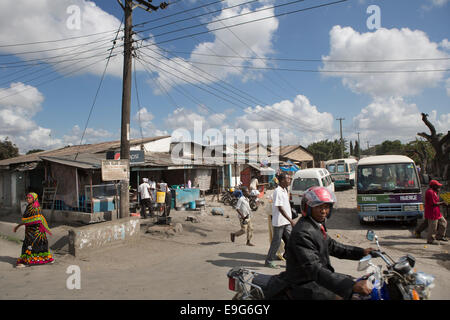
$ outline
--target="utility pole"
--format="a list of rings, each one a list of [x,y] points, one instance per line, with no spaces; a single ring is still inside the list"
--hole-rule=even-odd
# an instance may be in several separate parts
[[[124,3],[118,0],[118,2],[124,11],[124,52],[123,75],[122,109],[121,128],[121,139],[120,160],[130,160],[130,145],[129,141],[130,129],[130,117],[131,95],[132,73],[133,28],[132,21],[132,14],[134,7],[140,7],[147,11],[156,10],[159,8],[163,9],[167,7],[167,3],[163,2],[159,7],[154,6],[146,1],[140,0],[135,0],[139,3],[135,4],[132,0],[123,0]],[[129,217],[129,180],[122,180],[120,190],[120,217],[123,218]],[[128,173],[130,168],[128,165]]]
[[[360,143],[360,132],[357,132],[358,138],[358,161],[361,156],[360,151],[361,150]]]
[[[343,139],[342,124],[342,120],[345,120],[345,118],[337,118],[336,120],[340,121],[340,134],[341,150],[341,158],[344,158],[344,143]]]

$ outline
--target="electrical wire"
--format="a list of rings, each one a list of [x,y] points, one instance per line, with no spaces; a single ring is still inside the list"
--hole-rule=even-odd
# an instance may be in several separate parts
[[[326,70],[304,69],[281,68],[269,67],[257,67],[242,65],[238,68],[261,70],[274,70],[279,71],[300,72],[323,73],[338,73],[361,74],[376,74],[399,73],[414,73],[437,72],[445,72],[450,71],[450,69],[437,69],[415,70]],[[237,67],[223,64],[211,63],[195,61],[190,61],[190,63],[195,64],[216,66],[227,67]]]
[[[80,141],[79,145],[81,149],[82,142],[86,132],[90,118],[91,116],[96,102],[107,70],[112,54],[115,45],[115,41],[114,40],[113,45],[113,46],[108,57],[106,61],[105,67],[102,74],[99,85],[98,85],[96,93],[92,104],[90,110]],[[115,39],[116,41],[123,23],[123,18],[122,20],[118,30],[117,31]],[[78,151],[75,156],[74,160],[76,160],[79,153]]]
[[[450,60],[450,57],[430,58],[415,58],[393,59],[385,59],[363,60],[348,60],[338,59],[340,60],[332,59],[313,59],[291,58],[260,57],[242,56],[221,55],[200,53],[181,51],[169,50],[160,47],[160,50],[168,52],[174,54],[184,54],[204,56],[226,58],[234,59],[255,60],[281,61],[298,62],[322,62],[345,63],[367,63],[390,62],[406,62],[425,61],[429,61]]]
[[[212,95],[229,103],[233,106],[237,106],[241,109],[248,113],[247,109],[245,108],[249,106],[244,107],[240,107],[228,99],[221,96],[194,83],[181,77],[146,60],[142,58],[139,59],[144,62],[151,65],[156,68],[173,76],[180,79],[184,82],[189,83],[189,84],[198,88]],[[288,118],[281,117],[275,117],[278,115],[272,112],[268,117],[264,117],[264,112],[253,113],[253,114],[267,121],[272,121],[279,122],[283,126],[289,125],[292,120]],[[299,132],[303,132],[297,127],[299,123],[295,123],[295,128],[293,124],[289,127]],[[309,131],[313,132],[316,131],[312,128],[306,127],[300,129],[304,131]],[[183,73],[179,69],[178,72]],[[270,111],[265,111],[268,112]]]

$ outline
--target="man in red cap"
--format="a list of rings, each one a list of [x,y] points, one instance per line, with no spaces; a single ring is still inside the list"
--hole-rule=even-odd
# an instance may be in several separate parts
[[[445,237],[446,232],[447,222],[440,212],[440,205],[445,204],[444,201],[439,202],[439,196],[438,194],[442,185],[436,180],[431,180],[428,188],[425,194],[425,219],[423,223],[415,230],[416,237],[420,238],[421,232],[428,228],[427,243],[430,244],[436,244],[438,243],[434,240],[447,241],[449,240]]]

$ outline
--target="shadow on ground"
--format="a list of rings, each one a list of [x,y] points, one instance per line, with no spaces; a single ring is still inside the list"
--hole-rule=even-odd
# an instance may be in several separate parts
[[[13,266],[15,266],[16,265],[17,257],[4,256],[0,256],[0,262],[2,262],[10,264]]]
[[[206,261],[216,266],[233,268],[234,267],[248,267],[255,268],[264,267],[265,258],[266,256],[262,254],[255,253],[249,252],[234,252],[232,253],[219,253],[219,256],[228,259],[208,260]]]

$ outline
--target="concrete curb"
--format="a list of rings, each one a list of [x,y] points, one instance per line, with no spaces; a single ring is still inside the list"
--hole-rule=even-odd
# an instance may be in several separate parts
[[[141,231],[140,228],[140,219],[136,217],[129,217],[111,221],[89,225],[77,228],[70,228],[69,233],[69,253],[74,256],[81,257],[102,248],[119,245],[139,240]]]

